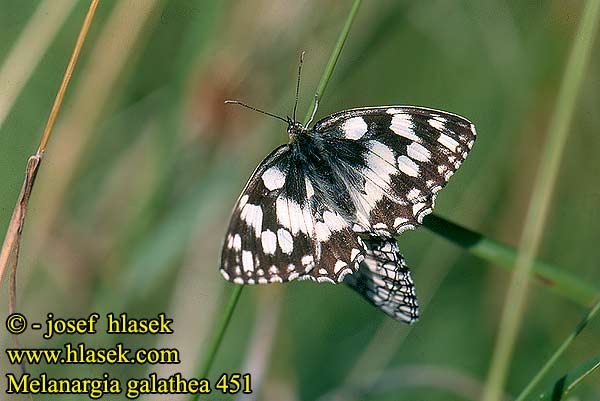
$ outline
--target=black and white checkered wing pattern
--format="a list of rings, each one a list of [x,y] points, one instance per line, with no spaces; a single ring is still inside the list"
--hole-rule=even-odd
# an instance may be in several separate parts
[[[436,193],[443,187],[465,159],[474,142],[476,134],[473,124],[460,116],[430,109],[406,106],[390,106],[349,110],[336,113],[318,122],[315,126],[315,131],[328,139],[332,146],[343,148],[350,146],[361,149],[362,161],[356,166],[342,161],[335,166],[341,176],[348,177],[348,186],[352,189],[350,193],[357,210],[356,221],[356,230],[384,236],[394,235],[421,223],[423,217],[433,210]]]
[[[393,237],[397,234],[422,222],[423,217],[433,210],[436,193],[445,185],[467,156],[475,140],[475,128],[469,121],[457,115],[429,109],[406,106],[389,106],[342,111],[326,117],[309,129],[292,120],[288,121],[289,143],[275,150],[257,168],[236,204],[226,236],[221,259],[221,272],[225,278],[239,284],[248,284],[290,281],[296,279],[307,279],[337,283],[344,281],[387,314],[398,320],[411,323],[418,318],[418,307],[409,271]]]
[[[336,179],[323,165],[319,169],[288,145],[284,145],[276,150],[263,161],[253,174],[234,208],[221,256],[221,272],[227,280],[240,284],[249,284],[290,281],[299,278],[320,281],[341,282],[345,276],[357,270],[364,253],[364,245],[353,229],[347,206],[336,207]]]
[[[344,281],[372,304],[393,318],[410,324],[416,322],[418,318],[418,304],[411,276],[395,240],[390,238],[372,237],[364,241],[367,248],[366,256],[357,273],[346,276]]]
[[[300,212],[300,204],[286,196],[286,184],[289,185],[289,163],[290,151],[288,146],[284,145],[275,150],[260,164],[251,177],[234,208],[222,250],[221,261],[221,272],[226,279],[239,284],[249,284],[290,281],[312,269],[315,245],[311,232],[307,227],[312,225],[312,217],[304,215]],[[297,255],[308,256],[299,259]],[[293,199],[303,196],[300,194]]]

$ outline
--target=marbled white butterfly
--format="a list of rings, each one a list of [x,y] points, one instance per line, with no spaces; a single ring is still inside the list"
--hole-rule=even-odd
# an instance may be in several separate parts
[[[441,111],[411,106],[368,107],[341,111],[325,117],[310,128],[295,121],[295,105],[293,116],[286,119],[266,113],[287,122],[290,142],[276,149],[262,161],[250,178],[234,208],[222,251],[220,271],[226,279],[238,284],[260,284],[304,279],[336,283],[344,282],[394,319],[413,324],[418,318],[418,304],[410,274],[394,236],[421,223],[424,216],[432,212],[436,195],[465,159],[473,145],[476,135],[474,125],[462,117]],[[230,101],[254,109],[240,102]]]

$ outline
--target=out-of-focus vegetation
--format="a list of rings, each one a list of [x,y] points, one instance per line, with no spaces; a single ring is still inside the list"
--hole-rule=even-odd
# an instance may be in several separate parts
[[[28,366],[28,372],[59,377],[101,376],[105,372],[125,380],[155,372],[164,377],[176,372],[193,378],[231,286],[218,274],[218,255],[231,208],[253,168],[274,146],[288,139],[282,123],[223,103],[226,98],[240,99],[280,115],[291,113],[298,54],[306,50],[299,116],[304,115],[351,3],[332,1],[141,1],[101,2],[44,160],[33,195],[23,240],[18,279],[18,308],[31,322],[44,321],[48,312],[65,317],[87,317],[90,313],[127,312],[132,316],[151,317],[163,311],[173,318],[175,333],[167,336],[67,335],[43,341],[39,332],[29,331],[18,339],[24,347],[59,347],[68,341],[108,347],[123,341],[130,349],[144,346],[178,348],[183,358],[180,365],[88,365]],[[518,242],[533,181],[567,57],[583,6],[580,1],[390,1],[364,1],[319,109],[318,118],[341,109],[368,105],[415,104],[463,114],[476,124],[479,136],[471,155],[438,198],[436,213],[514,247]],[[422,307],[422,319],[411,328],[389,320],[346,287],[306,282],[245,288],[213,368],[213,373],[240,371],[254,374],[255,399],[286,401],[357,397],[363,400],[475,400],[485,382],[509,275],[422,228],[403,234],[402,248],[411,269]],[[4,232],[20,188],[27,158],[35,149],[89,3],[60,0],[56,2],[2,0],[0,16],[0,72],[12,67],[24,72],[17,81],[0,81],[0,97],[6,113],[0,107],[0,226]],[[539,257],[597,286],[600,281],[598,237],[600,233],[599,137],[600,43],[596,42],[568,140]],[[582,308],[539,285],[531,285],[528,308],[509,375],[508,394],[516,395],[581,319]],[[560,376],[600,353],[600,322],[592,321],[544,381],[545,388]],[[592,373],[570,396],[584,401],[600,399],[599,372]],[[1,353],[0,373],[19,371]],[[13,47],[22,44],[26,57],[10,58]],[[13,344],[3,329],[2,349]],[[33,20],[39,7],[46,7],[42,19]],[[6,282],[0,300],[7,306]],[[215,394],[200,399],[223,399]]]

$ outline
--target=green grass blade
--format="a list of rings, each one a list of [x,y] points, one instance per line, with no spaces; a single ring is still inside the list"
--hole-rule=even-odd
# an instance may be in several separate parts
[[[514,249],[461,226],[433,214],[425,217],[423,223],[428,229],[450,241],[466,249],[472,254],[507,270],[513,270],[517,256]],[[537,281],[551,290],[567,298],[584,306],[590,306],[600,295],[600,288],[594,286],[567,271],[547,263],[534,259],[531,274]]]
[[[572,118],[577,98],[583,79],[585,68],[588,62],[600,14],[600,0],[590,0],[586,4],[561,85],[548,135],[548,140],[545,146],[526,216],[514,273],[508,289],[502,315],[499,332],[483,397],[483,401],[499,401],[501,398],[516,340],[521,325],[526,299],[528,278],[532,269],[535,256],[540,244],[552,193],[560,164],[562,153],[568,133],[568,128]]]
[[[228,327],[244,286],[242,285],[238,285],[233,288],[229,300],[221,316],[222,316],[221,320],[208,347],[207,353],[198,370],[199,374],[198,378],[206,378],[211,368],[226,331]],[[200,393],[190,395],[189,400],[191,401],[196,401],[199,399]]]
[[[579,384],[588,376],[600,367],[600,354],[598,354],[577,367],[557,380],[551,388],[537,399],[540,401],[559,401],[563,399]]]
[[[349,33],[351,27],[357,14],[359,8],[363,0],[355,0],[350,11],[336,43],[335,47],[330,57],[327,65],[319,83],[315,94],[320,101],[322,99],[324,92],[331,77]],[[303,123],[305,125],[309,122],[310,118],[314,111],[316,104],[313,104],[313,106],[308,112]]]
[[[541,369],[528,384],[515,400],[516,401],[523,401],[527,399],[535,387],[547,373],[550,369],[563,354],[575,339],[600,310],[600,301],[598,301],[586,314],[576,327],[574,331],[570,334]]]

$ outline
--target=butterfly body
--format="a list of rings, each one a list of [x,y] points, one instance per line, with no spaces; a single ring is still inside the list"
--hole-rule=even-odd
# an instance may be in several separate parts
[[[472,124],[464,118],[445,112],[410,106],[389,106],[348,110],[329,115],[309,129],[288,118],[289,143],[274,150],[258,167],[251,177],[234,209],[222,252],[221,271],[225,278],[239,284],[269,283],[305,279],[338,283],[344,281],[371,302],[396,319],[410,323],[418,319],[417,304],[409,272],[393,238],[397,234],[420,223],[424,215],[432,211],[436,194],[465,159],[475,139],[475,130]]]

